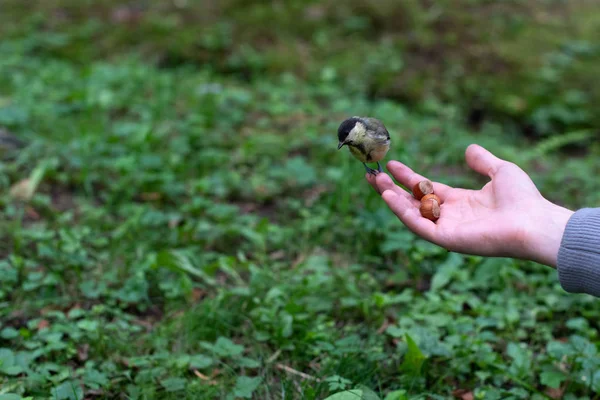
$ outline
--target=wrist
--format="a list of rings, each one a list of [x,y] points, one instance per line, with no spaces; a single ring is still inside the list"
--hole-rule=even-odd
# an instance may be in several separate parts
[[[542,207],[538,208],[539,212],[534,213],[529,220],[529,225],[526,236],[525,245],[527,249],[527,258],[533,261],[556,268],[557,262],[557,258],[563,235],[567,224],[574,212],[566,208],[554,204],[544,198]]]

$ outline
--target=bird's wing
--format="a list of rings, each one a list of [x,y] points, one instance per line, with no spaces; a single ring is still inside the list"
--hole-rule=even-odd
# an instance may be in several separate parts
[[[367,117],[368,118],[363,118],[366,120],[368,125],[371,130],[375,131],[375,135],[378,137],[384,137],[389,140],[390,138],[389,132],[387,130],[383,124],[383,123],[376,119],[375,118]]]

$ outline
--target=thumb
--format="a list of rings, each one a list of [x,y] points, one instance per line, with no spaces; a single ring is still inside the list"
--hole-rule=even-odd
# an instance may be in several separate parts
[[[492,153],[480,146],[475,144],[470,144],[465,151],[466,161],[470,168],[479,173],[488,176],[492,178],[501,166],[507,163],[507,162],[493,155]]]

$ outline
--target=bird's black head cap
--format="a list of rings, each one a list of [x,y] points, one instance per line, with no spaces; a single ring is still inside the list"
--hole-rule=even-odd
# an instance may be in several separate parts
[[[342,122],[338,129],[338,138],[339,142],[344,142],[347,137],[352,129],[355,127],[356,123],[360,121],[360,119],[356,117],[352,117]]]

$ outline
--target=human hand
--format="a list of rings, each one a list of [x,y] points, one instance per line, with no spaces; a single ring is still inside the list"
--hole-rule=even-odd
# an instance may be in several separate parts
[[[500,159],[479,145],[470,145],[466,151],[466,161],[470,168],[492,179],[481,190],[469,190],[452,187],[433,181],[435,194],[442,200],[440,217],[435,223],[421,216],[419,209],[420,202],[413,197],[411,193],[396,185],[386,173],[380,173],[376,176],[367,174],[366,179],[382,197],[389,207],[410,230],[427,240],[452,251],[474,255],[508,257],[532,260],[555,268],[558,251],[566,224],[573,212],[550,202],[543,197],[527,174],[515,164]],[[386,167],[399,183],[410,189],[420,181],[426,179],[400,162],[390,161]]]

